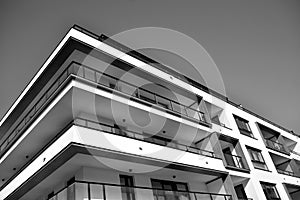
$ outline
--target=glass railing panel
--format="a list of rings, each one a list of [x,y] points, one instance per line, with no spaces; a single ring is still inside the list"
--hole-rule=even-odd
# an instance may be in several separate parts
[[[246,169],[243,159],[241,156],[233,155],[225,153],[224,154],[224,155],[226,162],[229,166],[238,167],[236,168]]]
[[[91,183],[87,182],[75,181],[76,182],[67,187],[59,191],[47,200],[53,199],[58,200],[107,200],[231,200],[231,195],[202,192],[176,191],[159,189],[155,189],[147,187],[139,187],[135,186],[131,187],[118,185],[114,184],[100,183]]]
[[[104,200],[123,200],[123,198],[122,198],[124,194],[124,191],[122,195],[121,187],[119,186],[104,185],[104,188],[105,196]]]
[[[277,169],[277,172],[281,174],[284,174],[290,176],[296,176],[296,175],[293,171],[289,171],[285,170]]]
[[[135,191],[136,190],[132,187],[121,186],[121,192],[122,200],[135,200],[136,198]]]
[[[227,200],[231,200],[227,198],[229,197],[226,196],[223,196],[212,194],[211,196],[211,200]]]
[[[215,157],[214,153],[212,151],[208,151],[200,149],[200,151],[199,149],[200,154],[212,157]]]
[[[153,94],[145,90],[139,89],[139,96],[137,96],[141,99],[151,103],[156,104],[156,96]]]
[[[68,200],[68,195],[67,188],[64,189],[57,194],[56,196],[56,200]]]
[[[166,109],[171,109],[172,111],[171,103],[172,102],[168,100],[159,96],[157,96],[157,104],[162,107]]]
[[[172,110],[178,113],[180,113],[186,116],[187,116],[187,112],[185,108],[180,104],[176,102],[172,101],[171,104],[171,106]]]
[[[200,119],[198,112],[198,111],[191,109],[187,108],[186,110],[187,112],[187,116],[188,116],[197,120],[201,120]]]
[[[75,189],[74,187],[75,191],[75,196],[76,200],[88,200],[88,184],[84,183],[75,183]]]
[[[285,149],[283,145],[283,144],[280,143],[269,139],[265,139],[267,146],[273,149],[284,153],[288,153]]]
[[[55,92],[64,81],[67,76],[68,78],[68,71],[66,68],[59,76],[51,85],[48,89],[36,102],[26,114],[24,118],[17,124],[13,131],[11,131],[11,132],[6,140],[0,145],[0,149],[2,149],[2,151],[4,151],[13,140],[23,131],[27,124],[31,121],[33,117],[42,107],[47,101],[51,95]],[[13,134],[15,134],[14,137],[8,137],[12,135]],[[0,152],[2,154],[3,152]]]
[[[120,82],[118,82],[116,89],[119,91],[124,93],[128,95],[137,97],[139,95],[137,95],[138,93],[138,89],[134,86]]]
[[[96,71],[92,69],[88,68],[84,68],[84,73],[83,75],[85,75],[82,77],[93,82],[96,82]]]
[[[207,194],[203,193],[204,194],[200,193],[195,193],[196,200],[212,200],[211,194]]]
[[[7,139],[0,145],[0,150],[3,151],[5,150],[9,143],[15,139],[33,117],[45,104],[50,97],[61,85],[70,74],[73,74],[77,76],[99,84],[116,90],[121,91],[129,95],[134,96],[141,99],[157,105],[166,109],[174,111],[188,117],[199,121],[206,122],[204,113],[200,111],[193,109],[187,107],[167,98],[138,87],[107,74],[105,74],[89,67],[81,65],[77,63],[72,63],[69,67],[65,69],[42,96],[30,110],[11,133],[16,133],[14,136]]]
[[[104,187],[101,185],[94,184],[90,184],[90,192],[91,200],[97,200],[104,199]]]
[[[106,124],[92,121],[81,118],[77,118],[74,120],[74,124],[77,125],[102,131],[107,133],[111,133],[126,137],[132,138],[156,144],[163,146],[166,146],[184,151],[186,151],[197,154],[211,157],[215,157],[215,156],[214,152],[206,150],[188,146],[183,144],[181,144],[176,141],[169,141],[158,138],[154,138],[149,134],[144,133],[140,133],[132,131],[120,129]]]

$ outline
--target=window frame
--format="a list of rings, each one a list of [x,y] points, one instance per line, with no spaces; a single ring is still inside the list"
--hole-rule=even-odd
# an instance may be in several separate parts
[[[264,193],[267,199],[268,200],[281,200],[281,199],[276,187],[276,184],[266,182],[262,182],[262,180],[260,183]],[[277,197],[273,197],[273,195],[268,192],[269,191],[265,191],[269,188],[272,188],[273,191]],[[268,195],[270,194],[271,196]]]
[[[251,129],[250,124],[249,126],[249,121],[245,119],[234,114],[233,115],[233,116],[235,120],[237,126],[239,130],[242,135],[245,135],[252,138],[255,138]],[[246,129],[240,126],[240,123],[244,123],[244,125],[248,128]]]
[[[252,148],[254,147],[246,146],[246,148],[249,154],[252,164],[255,163],[263,164],[265,167],[266,168],[261,168],[254,165],[253,165],[255,169],[267,170],[268,172],[268,167],[266,163],[262,154],[262,151],[258,149]],[[261,159],[253,159],[254,157],[252,153],[252,152],[259,153],[256,155],[260,155],[256,157],[258,157]]]
[[[124,192],[126,194],[126,198],[124,199],[128,200],[128,199],[132,200],[136,200],[136,196],[134,188],[135,185],[134,176],[127,175],[121,174],[119,174],[119,178],[121,187],[121,190],[122,196]],[[122,184],[122,181],[121,181],[124,177],[124,181],[125,180],[129,181],[129,183],[128,185],[126,181],[125,184]],[[122,198],[123,200],[123,195]]]

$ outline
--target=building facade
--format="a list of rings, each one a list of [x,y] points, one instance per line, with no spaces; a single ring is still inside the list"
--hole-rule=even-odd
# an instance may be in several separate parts
[[[27,200],[142,200],[238,200],[250,199],[257,200],[300,200],[300,151],[299,136],[292,132],[271,122],[232,102],[227,98],[159,63],[108,38],[104,35],[97,35],[77,26],[73,26],[61,41],[0,122],[0,199],[11,200],[18,199]]]

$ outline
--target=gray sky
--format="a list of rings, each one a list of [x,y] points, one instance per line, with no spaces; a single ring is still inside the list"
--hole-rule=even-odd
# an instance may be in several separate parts
[[[296,0],[236,0],[176,1],[122,0],[118,1],[112,0],[87,0],[77,1],[71,0],[31,1],[1,0],[0,7],[0,67],[0,116],[2,117],[37,71],[70,27],[74,24],[80,25],[96,33],[104,33],[109,36],[133,28],[151,26],[170,28],[181,32],[195,39],[206,49],[219,68],[225,84],[227,95],[230,99],[259,114],[285,127],[300,133],[300,31],[300,1]]]

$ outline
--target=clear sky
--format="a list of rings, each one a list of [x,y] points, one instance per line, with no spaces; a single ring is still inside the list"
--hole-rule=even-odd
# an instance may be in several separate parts
[[[227,95],[230,99],[259,114],[285,127],[300,133],[300,0],[214,0],[182,1],[117,0],[84,0],[80,1],[68,0],[35,1],[31,0],[22,1],[8,0],[1,0],[0,7],[0,118],[3,116],[67,31],[74,24],[78,24],[96,33],[104,33],[109,36],[130,29],[139,27],[152,26],[168,28],[179,31],[193,38],[205,48],[218,66],[224,81]]]

